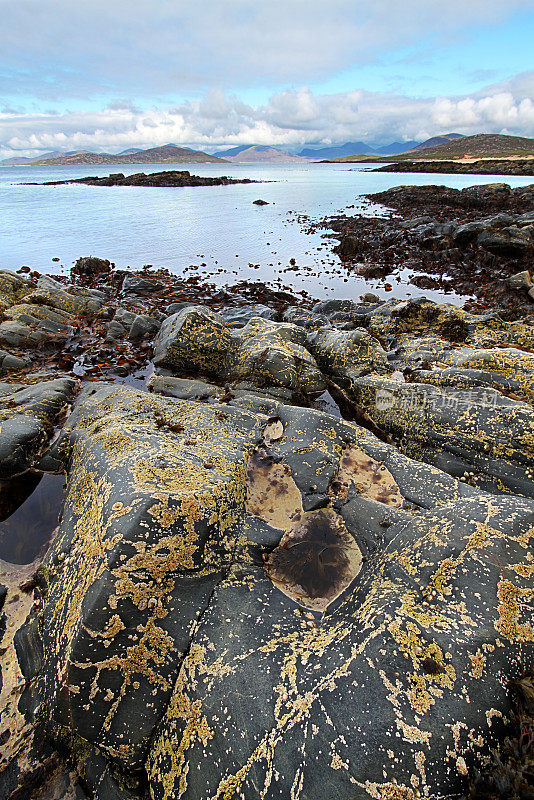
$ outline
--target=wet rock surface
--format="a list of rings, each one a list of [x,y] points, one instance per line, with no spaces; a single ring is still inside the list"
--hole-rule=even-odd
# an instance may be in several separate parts
[[[511,287],[509,280],[515,273],[530,269],[534,252],[534,185],[512,189],[506,183],[470,187],[460,190],[439,186],[401,186],[368,196],[371,200],[393,210],[396,215],[386,218],[339,216],[325,220],[324,226],[332,229],[339,243],[334,249],[344,262],[353,262],[356,273],[365,277],[393,279],[399,269],[412,271],[410,282],[420,288],[447,290],[475,298],[465,306],[474,310],[498,306],[512,314],[530,313],[532,299],[528,294],[529,287]]]
[[[492,761],[515,710],[511,681],[520,681],[532,664],[534,488],[534,338],[531,318],[505,308],[463,308],[424,300],[335,299],[315,303],[253,287],[218,291],[159,271],[121,273],[106,259],[81,259],[69,279],[0,273],[1,325],[23,325],[34,337],[4,346],[11,363],[0,385],[0,541],[4,524],[31,534],[39,487],[66,482],[62,509],[41,520],[51,542],[45,555],[18,542],[20,565],[6,543],[0,567],[0,693],[0,798],[15,800],[115,800],[286,799],[393,800],[461,796]],[[525,214],[518,195],[513,210],[500,208],[504,189],[469,195],[469,208],[492,201],[494,213]]]

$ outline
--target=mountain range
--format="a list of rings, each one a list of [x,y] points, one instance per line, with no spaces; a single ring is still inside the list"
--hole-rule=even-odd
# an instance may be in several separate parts
[[[486,157],[493,155],[534,153],[534,139],[496,134],[479,134],[467,137],[457,133],[449,133],[419,142],[415,141],[397,142],[378,147],[372,147],[360,141],[325,147],[306,147],[296,154],[268,145],[241,145],[212,154],[171,144],[146,149],[130,148],[117,154],[76,151],[64,152],[52,151],[35,158],[11,158],[0,162],[1,166],[132,164],[196,162],[221,163],[229,162],[242,163],[303,163],[307,161],[334,160],[350,161],[365,160],[385,160],[390,157],[395,160],[441,158],[458,158],[464,156]]]
[[[417,141],[395,142],[388,145],[377,147],[372,147],[360,141],[352,142],[348,142],[340,146],[334,146],[315,149],[310,148],[306,148],[300,151],[299,155],[314,159],[337,158],[347,157],[359,154],[366,155],[395,155],[416,149],[424,149],[438,145],[456,139],[463,138],[461,134],[455,133],[452,133],[432,138],[422,142]]]
[[[69,153],[51,152],[33,159],[16,158],[3,160],[0,164],[4,166],[27,165],[39,165],[116,164],[143,163],[212,162],[221,162],[222,159],[204,152],[169,144],[163,146],[151,148],[144,150],[135,148],[131,148],[118,154],[100,153],[95,153],[88,151],[74,151]]]

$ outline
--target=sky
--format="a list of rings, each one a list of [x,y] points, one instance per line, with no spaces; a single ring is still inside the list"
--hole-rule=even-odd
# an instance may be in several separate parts
[[[241,144],[268,144],[297,151],[301,146],[363,141],[369,145],[423,139],[442,133],[505,133],[534,137],[534,0],[325,0],[111,0],[0,0],[0,158],[36,155],[53,150],[87,150],[118,152],[127,148],[158,146],[169,142],[210,151]]]

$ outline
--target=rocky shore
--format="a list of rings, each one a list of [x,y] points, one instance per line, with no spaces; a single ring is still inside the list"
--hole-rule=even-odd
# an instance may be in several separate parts
[[[372,171],[379,172],[437,173],[454,174],[487,175],[534,176],[534,158],[529,158],[505,159],[482,159],[470,161],[447,160],[425,161],[398,161],[378,168]]]
[[[410,283],[421,288],[455,292],[471,298],[465,308],[478,312],[497,307],[511,319],[518,315],[529,314],[533,310],[534,291],[529,272],[534,254],[534,185],[512,189],[506,184],[497,183],[458,190],[440,186],[401,186],[368,196],[373,202],[383,205],[391,214],[380,217],[339,215],[323,221],[322,226],[331,230],[340,243],[333,249],[359,276],[387,279],[386,291],[401,269],[411,271]]]
[[[420,797],[529,797],[532,790],[532,740],[519,739],[532,724],[532,539],[534,528],[534,330],[531,317],[496,309],[477,313],[425,300],[302,300],[255,285],[216,290],[162,271],[123,272],[99,258],[82,258],[67,278],[0,272],[0,498],[8,504],[17,481],[29,476],[64,474],[66,491],[51,542],[35,542],[31,564],[0,563],[1,644],[0,797],[11,800],[188,800],[254,798],[415,800]],[[514,214],[526,214],[527,193],[505,191]],[[433,202],[444,216],[451,209],[434,191]],[[483,214],[471,193],[466,213]],[[503,784],[517,794],[487,794]],[[505,190],[488,189],[498,203]],[[409,190],[397,190],[406,209]]]
[[[33,182],[28,183],[24,185],[51,185],[82,184],[94,186],[125,186],[178,187],[217,186],[224,185],[257,183],[258,181],[246,178],[238,179],[225,176],[211,177],[201,177],[184,170],[167,170],[153,173],[137,173],[126,176],[122,173],[113,173],[105,177],[91,176],[81,178],[37,183]]]

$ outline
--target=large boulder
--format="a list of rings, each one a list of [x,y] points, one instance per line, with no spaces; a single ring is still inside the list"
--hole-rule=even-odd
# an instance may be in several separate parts
[[[296,395],[317,396],[325,390],[326,383],[313,357],[306,348],[307,341],[305,331],[300,327],[287,323],[279,323],[258,317],[250,320],[235,339],[236,345],[230,372],[233,382],[247,382],[256,387],[281,387]]]
[[[194,375],[201,374],[209,377],[224,378],[228,370],[228,357],[232,342],[230,332],[225,323],[223,318],[209,309],[201,306],[188,306],[164,320],[154,343],[154,364],[168,368],[176,375]]]
[[[477,244],[495,255],[516,258],[522,258],[534,252],[534,238],[531,234],[531,230],[534,230],[533,226],[522,228],[513,225],[499,229],[487,229],[482,231],[477,238]]]
[[[312,410],[279,405],[268,418],[220,404],[204,404],[149,395],[126,387],[102,386],[84,390],[55,450],[68,469],[68,491],[60,529],[38,578],[41,596],[19,636],[18,653],[27,682],[21,705],[46,723],[46,732],[69,748],[94,800],[146,797],[144,786],[154,800],[306,797],[310,800],[454,796],[465,789],[465,775],[483,764],[512,705],[506,683],[529,666],[528,643],[533,641],[530,542],[534,521],[534,503],[523,498],[485,493],[421,462],[413,461],[360,427]]]

